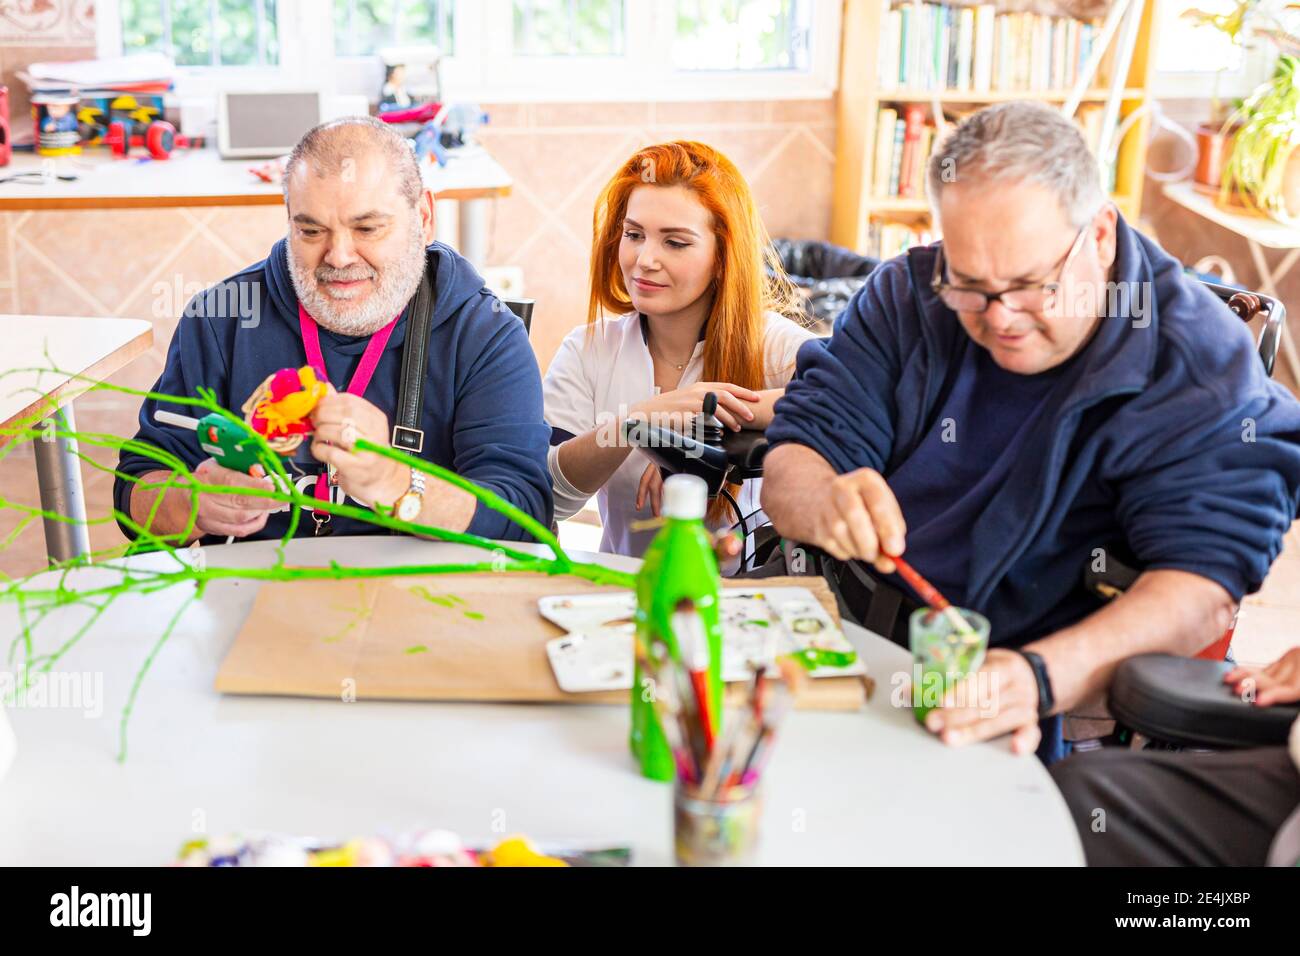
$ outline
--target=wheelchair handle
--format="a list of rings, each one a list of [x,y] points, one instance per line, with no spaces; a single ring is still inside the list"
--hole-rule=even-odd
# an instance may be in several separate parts
[[[705,397],[701,414],[696,420],[694,434],[686,434],[639,419],[629,419],[623,426],[624,437],[660,467],[666,475],[685,473],[702,478],[707,483],[709,498],[716,497],[727,482],[735,483],[762,476],[762,463],[768,447],[764,433],[754,430],[728,431],[716,417],[717,395],[710,391]]]
[[[1257,341],[1257,349],[1267,375],[1272,376],[1286,318],[1286,308],[1279,299],[1257,292],[1249,292],[1202,279],[1203,284],[1217,295],[1231,311],[1247,323],[1260,315],[1264,314],[1264,323]]]
[[[624,424],[624,436],[629,443],[640,450],[663,470],[666,475],[679,474],[695,475],[706,482],[709,498],[716,497],[724,485],[729,468],[728,456],[722,447],[704,442],[695,437],[663,427],[651,425],[643,419],[629,419]]]

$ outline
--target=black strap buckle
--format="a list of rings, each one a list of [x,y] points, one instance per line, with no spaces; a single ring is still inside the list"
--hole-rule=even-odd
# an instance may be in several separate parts
[[[426,256],[425,269],[414,296],[407,306],[407,331],[403,349],[398,398],[391,443],[394,447],[417,454],[423,450],[424,432],[417,427],[422,420],[423,406],[423,392],[427,370],[428,342],[432,325],[433,283],[436,259]]]
[[[421,429],[399,425],[393,427],[391,442],[393,446],[419,454],[422,450],[424,438],[424,433]]]

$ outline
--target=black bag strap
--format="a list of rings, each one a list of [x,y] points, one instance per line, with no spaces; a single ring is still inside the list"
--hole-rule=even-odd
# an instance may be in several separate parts
[[[875,577],[858,561],[840,561],[822,553],[823,575],[837,600],[843,617],[904,647],[908,645],[908,617],[922,605],[891,584]]]
[[[436,260],[429,256],[416,293],[408,306],[406,337],[404,341],[398,399],[391,441],[393,447],[416,454],[422,452],[424,433],[419,427],[423,406],[423,394],[427,365],[428,341],[432,324],[433,280],[431,273],[436,267]]]

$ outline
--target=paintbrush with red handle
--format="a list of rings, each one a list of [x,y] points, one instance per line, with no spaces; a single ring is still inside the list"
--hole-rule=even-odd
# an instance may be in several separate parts
[[[688,675],[701,730],[704,738],[706,755],[712,752],[715,742],[715,729],[709,692],[708,678],[710,659],[710,650],[704,626],[693,601],[685,597],[677,604],[671,620],[673,631],[677,641],[679,654]]]
[[[966,619],[936,588],[900,557],[885,553],[885,556],[894,562],[900,575],[925,603],[936,612],[944,614],[955,630],[964,637],[975,637],[974,631]]]

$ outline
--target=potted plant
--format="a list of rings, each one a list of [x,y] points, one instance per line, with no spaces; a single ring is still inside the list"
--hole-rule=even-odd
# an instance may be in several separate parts
[[[1254,91],[1233,114],[1233,120],[1239,124],[1233,137],[1231,153],[1224,168],[1221,199],[1225,200],[1234,188],[1250,207],[1285,222],[1300,222],[1300,154],[1296,150],[1300,140],[1300,56],[1286,51],[1279,58],[1273,77]],[[1285,36],[1279,45],[1300,52],[1300,41]]]
[[[1196,131],[1198,155],[1194,181],[1208,190],[1218,189],[1221,185],[1223,167],[1230,153],[1233,131],[1228,121],[1232,111],[1222,101],[1219,93],[1223,69],[1215,71],[1209,121],[1198,124]],[[1226,14],[1211,13],[1195,8],[1186,11],[1181,15],[1197,24],[1220,31],[1235,45],[1244,43],[1246,25],[1261,0],[1239,0],[1235,7]]]

